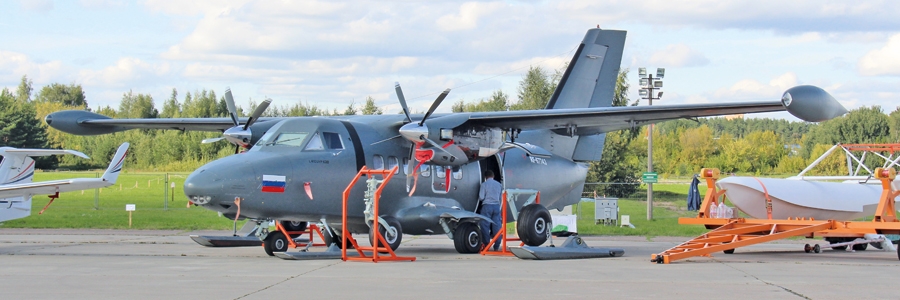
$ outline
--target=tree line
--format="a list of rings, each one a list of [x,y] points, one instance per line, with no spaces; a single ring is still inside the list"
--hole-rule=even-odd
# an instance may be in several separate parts
[[[117,108],[109,106],[90,108],[81,85],[52,83],[34,92],[31,80],[24,76],[16,90],[3,89],[0,93],[0,145],[13,147],[74,149],[90,155],[90,160],[69,156],[49,157],[38,160],[38,168],[92,169],[105,167],[118,145],[125,140],[132,143],[128,164],[131,170],[162,171],[190,171],[210,161],[233,154],[234,148],[228,143],[200,144],[203,139],[220,136],[217,132],[184,132],[172,130],[131,130],[108,135],[88,136],[69,135],[48,127],[42,120],[49,113],[70,109],[84,109],[115,118],[185,118],[228,117],[228,112],[224,97],[211,90],[200,90],[181,94],[174,88],[159,110],[149,94],[125,92]],[[689,176],[703,167],[716,167],[728,173],[773,174],[796,174],[835,143],[878,143],[897,142],[900,137],[900,107],[887,114],[879,106],[856,108],[844,116],[819,124],[775,119],[715,118],[667,121],[652,126],[654,145],[654,170],[665,176]],[[637,183],[642,172],[646,170],[647,140],[651,125],[638,128],[607,133],[602,160],[590,164],[587,182]],[[495,91],[488,97],[471,101],[459,100],[452,105],[452,111],[460,112],[543,109],[560,80],[561,70],[548,71],[540,67],[531,67],[521,79],[514,100],[502,90]],[[361,104],[350,103],[344,110],[329,110],[305,103],[269,107],[264,115],[273,117],[378,114],[384,113],[371,96]],[[614,106],[640,105],[627,97],[630,86],[626,69],[617,78]],[[817,168],[819,173],[839,174],[846,171],[846,162],[840,155],[833,155]],[[623,196],[635,191],[637,185],[598,185],[589,187],[610,196]],[[240,115],[245,116],[256,108],[256,102],[251,99],[249,109],[237,108]]]

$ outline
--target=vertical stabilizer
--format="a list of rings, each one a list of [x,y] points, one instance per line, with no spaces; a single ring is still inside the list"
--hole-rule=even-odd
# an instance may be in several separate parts
[[[611,106],[614,95],[624,47],[626,32],[617,30],[604,30],[597,28],[588,30],[583,40],[569,64],[558,85],[547,105],[546,109],[566,109],[573,108],[606,107]],[[577,136],[577,128],[574,137],[551,134],[541,145],[550,145],[550,151],[557,155],[570,158],[576,161],[587,161],[600,160],[606,134],[600,134],[585,136]]]
[[[111,183],[115,183],[122,169],[129,147],[129,143],[125,143],[121,144],[111,161],[109,166],[105,172],[102,177],[103,180]]]

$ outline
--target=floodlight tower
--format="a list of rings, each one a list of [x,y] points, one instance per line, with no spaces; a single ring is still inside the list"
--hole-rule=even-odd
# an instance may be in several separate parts
[[[659,100],[663,94],[663,91],[658,91],[655,95],[654,91],[662,88],[663,84],[662,79],[665,73],[665,68],[657,68],[657,73],[655,78],[652,74],[648,74],[646,68],[641,67],[639,70],[640,89],[639,94],[642,99],[647,99],[650,106],[651,106],[654,99]],[[652,156],[652,146],[653,148],[652,140],[653,124],[650,124],[648,131],[648,149],[647,172],[652,173],[653,171]],[[653,217],[652,206],[653,181],[647,183],[647,220],[652,220]]]

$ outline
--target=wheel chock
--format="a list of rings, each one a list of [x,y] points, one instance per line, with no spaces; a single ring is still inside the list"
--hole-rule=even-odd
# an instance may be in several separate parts
[[[509,247],[509,250],[517,257],[521,259],[543,260],[566,259],[579,259],[592,258],[615,257],[624,256],[624,250],[619,248],[595,248],[587,246],[585,242],[578,235],[573,235],[568,237],[564,243],[558,247],[537,247],[533,246]]]

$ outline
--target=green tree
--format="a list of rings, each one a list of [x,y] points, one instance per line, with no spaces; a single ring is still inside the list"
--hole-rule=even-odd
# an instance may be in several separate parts
[[[139,93],[135,95],[131,90],[127,93],[123,94],[123,98],[122,98],[117,116],[121,118],[154,118],[158,117],[158,111],[154,106],[154,102],[151,96]]]
[[[23,75],[21,79],[20,83],[17,89],[15,99],[21,102],[27,102],[31,100],[31,95],[33,91],[32,84],[32,80],[28,79],[26,75]]]
[[[164,102],[163,110],[158,117],[163,118],[176,118],[180,117],[181,113],[181,107],[179,102],[177,98],[178,94],[176,89],[174,87],[172,90],[171,97]]]
[[[34,101],[43,102],[54,102],[61,103],[67,106],[83,108],[88,106],[83,89],[80,85],[73,84],[65,85],[57,83],[53,83],[43,87],[38,93]]]
[[[500,111],[504,111],[508,109],[509,101],[509,96],[501,90],[494,91],[490,97],[486,99],[481,99],[474,103],[465,103],[462,99],[452,105],[452,112],[477,112]]]
[[[37,118],[36,110],[33,103],[27,101],[27,97],[19,97],[21,94],[14,96],[9,90],[4,88],[0,93],[0,144],[7,146],[19,148],[48,148],[48,139],[46,131],[42,127],[42,122]],[[55,157],[35,158],[37,168],[45,169],[48,168],[55,168],[57,161]]]
[[[545,108],[557,85],[542,67],[538,66],[532,66],[528,71],[520,82],[518,89],[518,95],[519,101],[511,105],[510,110],[533,110]]]
[[[367,96],[363,107],[360,112],[364,115],[380,115],[383,113],[382,109],[377,106],[376,107],[375,100],[371,96]]]

